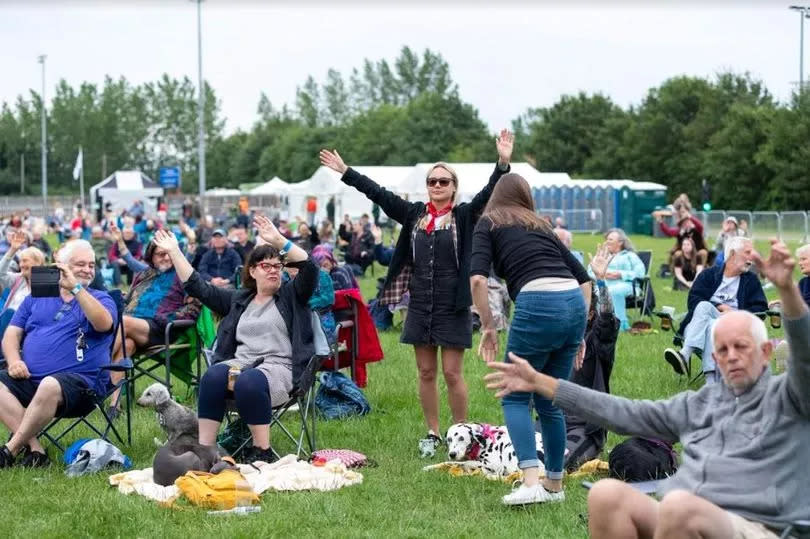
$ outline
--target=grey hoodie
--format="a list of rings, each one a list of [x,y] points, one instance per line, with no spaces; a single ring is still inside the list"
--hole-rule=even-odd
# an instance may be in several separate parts
[[[767,369],[748,391],[736,397],[725,384],[706,385],[698,391],[685,391],[663,401],[631,400],[598,392],[561,380],[554,401],[556,405],[583,418],[586,422],[598,424],[620,434],[655,437],[672,442],[680,441],[683,446],[682,463],[677,472],[662,483],[658,493],[661,497],[673,489],[683,489],[698,495],[724,509],[781,530],[791,522],[810,519],[810,312],[795,320],[785,320],[785,329],[791,353],[787,373],[772,376]]]

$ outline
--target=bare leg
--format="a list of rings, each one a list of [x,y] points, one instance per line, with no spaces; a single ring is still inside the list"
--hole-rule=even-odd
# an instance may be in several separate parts
[[[126,315],[123,318],[126,337],[126,345],[122,347],[120,343],[120,332],[116,332],[116,348],[114,351],[113,362],[118,362],[126,353],[126,357],[131,357],[138,346],[143,346],[148,343],[149,331],[149,326],[147,321]],[[110,372],[110,379],[113,384],[117,383],[123,378],[124,374],[120,372]],[[119,392],[117,389],[112,396],[111,402],[118,402]]]
[[[270,431],[269,424],[262,425],[248,425],[249,429],[251,433],[254,446],[263,449],[268,449],[270,446]]]
[[[216,439],[221,422],[209,419],[199,418],[199,441],[201,445],[212,446],[216,446]]]
[[[25,409],[19,401],[14,396],[5,385],[0,383],[0,422],[7,428],[9,432],[18,432],[20,424],[25,413]]]
[[[438,396],[437,377],[437,348],[433,346],[415,346],[414,347],[419,377],[419,395],[424,417],[428,428],[440,436],[439,423]]]
[[[17,454],[26,444],[36,451],[42,451],[42,447],[36,439],[37,434],[55,417],[56,410],[63,400],[61,386],[55,378],[45,377],[39,385],[33,399],[26,409],[17,429],[11,439],[6,445],[12,454]]]
[[[463,376],[463,369],[462,371],[464,350],[455,348],[447,348],[443,347],[441,351],[443,375],[448,389],[448,399],[454,423],[463,423],[467,421],[468,403],[467,388]]]
[[[592,488],[588,496],[589,531],[592,539],[652,539],[655,535],[659,514],[659,502],[628,485],[620,481],[612,479],[604,479],[596,483]]]
[[[668,493],[660,502],[658,514],[658,524],[655,534],[655,539],[693,538],[698,539],[726,539],[734,536],[734,529],[732,521],[726,511],[708,501],[685,490],[675,490]]]

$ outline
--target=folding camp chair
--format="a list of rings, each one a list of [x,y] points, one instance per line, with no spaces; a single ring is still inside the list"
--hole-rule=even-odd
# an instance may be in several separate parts
[[[82,416],[57,416],[40,433],[37,437],[44,437],[63,453],[65,449],[60,441],[76,427],[82,424],[88,427],[102,439],[109,441],[109,433],[112,432],[117,440],[123,445],[131,445],[131,398],[134,387],[131,375],[133,364],[129,358],[123,358],[117,362],[103,366],[97,376],[107,379],[110,372],[120,372],[124,374],[123,378],[116,383],[108,383],[105,394],[92,394],[94,407],[86,414]],[[125,396],[125,404],[123,411],[126,417],[126,443],[114,424],[114,420],[105,409],[105,402],[118,391],[117,396],[111,403],[111,407],[119,408],[121,396]],[[122,341],[125,342],[125,331],[123,323],[123,309],[124,305],[123,296],[120,290],[115,289],[108,292],[115,302],[118,312],[115,331],[119,331]],[[104,421],[103,428],[96,427],[88,418],[97,409]],[[69,425],[58,433],[54,434],[56,427],[64,420],[70,420]],[[113,344],[110,351],[110,357],[112,357],[112,350]]]
[[[308,457],[317,449],[316,430],[316,417],[314,405],[316,374],[331,351],[317,313],[312,312],[312,318],[315,346],[315,353],[309,361],[290,392],[286,402],[273,407],[269,426],[271,430],[275,426],[294,444],[297,458],[303,454]],[[230,398],[226,402],[225,428],[238,433],[240,419],[236,411],[235,402]],[[297,410],[299,414],[299,423],[300,431],[296,434],[281,421],[285,415]],[[231,453],[235,457],[239,457],[251,441],[249,433],[244,428],[243,439],[238,441]],[[206,360],[210,368],[213,355],[212,349],[203,349]],[[275,456],[280,459],[275,443],[270,445]]]
[[[333,313],[336,321],[336,334],[339,336],[335,339],[335,343],[331,345],[327,360],[324,363],[324,368],[336,371],[348,367],[353,381],[357,382],[357,377],[356,364],[358,355],[359,341],[359,333],[358,312],[360,308],[364,308],[357,299],[348,294],[342,294],[347,300],[350,307],[345,309],[333,309]],[[348,342],[341,342],[339,338],[342,329],[347,329],[349,334]],[[348,365],[341,365],[340,355],[344,351],[348,356]],[[336,295],[344,291],[335,291]]]
[[[632,282],[633,294],[625,298],[626,309],[638,309],[640,316],[650,316],[652,313],[653,301],[650,276],[650,269],[652,257],[652,251],[639,251],[636,253],[644,265],[645,269],[645,276],[634,278]]]
[[[211,312],[207,307],[202,306],[198,320],[182,320],[171,322],[166,326],[164,333],[164,340],[162,344],[150,347],[133,354],[132,362],[134,367],[133,382],[144,376],[148,377],[165,385],[172,392],[171,379],[173,375],[181,380],[190,387],[198,387],[202,372],[201,360],[203,347],[212,342],[212,338],[205,335],[212,335],[213,320]],[[178,328],[186,330],[172,341],[172,332]],[[157,372],[161,368],[165,369],[163,378]]]

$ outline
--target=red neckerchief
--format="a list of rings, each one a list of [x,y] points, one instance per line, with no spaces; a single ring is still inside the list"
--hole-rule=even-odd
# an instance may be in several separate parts
[[[431,218],[427,224],[425,228],[426,234],[430,235],[434,229],[436,219],[448,213],[452,210],[452,204],[448,204],[446,207],[441,210],[436,209],[432,202],[428,202],[427,206],[427,210]]]

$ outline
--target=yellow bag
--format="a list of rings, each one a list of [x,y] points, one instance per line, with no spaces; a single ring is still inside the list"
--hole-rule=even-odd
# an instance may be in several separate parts
[[[259,498],[252,490],[246,479],[238,470],[226,469],[217,474],[213,474],[204,472],[190,471],[183,476],[176,479],[175,484],[181,492],[192,504],[206,508],[223,510],[241,506],[259,504]]]

